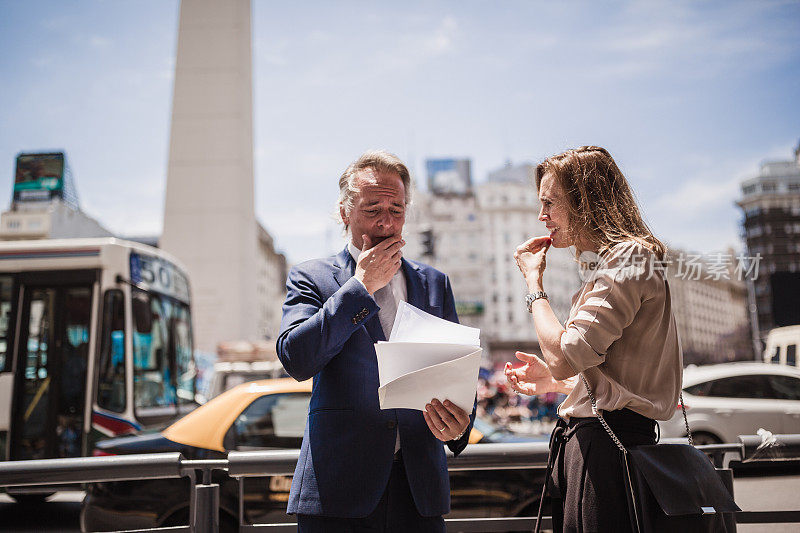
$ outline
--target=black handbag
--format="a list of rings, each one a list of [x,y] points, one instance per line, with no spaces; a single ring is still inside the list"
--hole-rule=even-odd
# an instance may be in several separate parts
[[[736,532],[735,512],[740,511],[722,477],[726,475],[731,483],[730,471],[717,471],[708,457],[694,446],[683,403],[682,392],[680,398],[689,444],[662,444],[625,447],[614,433],[598,410],[594,396],[587,381],[581,373],[581,378],[590,396],[592,411],[620,451],[632,530],[637,533],[664,532]]]

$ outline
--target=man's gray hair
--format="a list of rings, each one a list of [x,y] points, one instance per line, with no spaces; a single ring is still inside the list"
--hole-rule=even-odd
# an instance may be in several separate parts
[[[356,177],[359,171],[370,169],[375,171],[394,172],[400,176],[404,185],[406,207],[411,203],[412,187],[412,180],[408,168],[397,156],[384,150],[369,150],[361,155],[358,159],[349,165],[339,179],[339,196],[337,204],[337,217],[343,224],[338,207],[343,206],[346,214],[350,214],[354,206],[355,195],[360,191],[356,185]],[[347,230],[347,224],[344,229]]]

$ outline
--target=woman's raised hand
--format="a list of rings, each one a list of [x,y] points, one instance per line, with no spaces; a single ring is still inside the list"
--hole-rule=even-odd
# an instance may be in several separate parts
[[[516,262],[527,283],[530,290],[542,290],[542,280],[543,274],[546,268],[546,254],[552,242],[551,238],[547,236],[533,237],[517,247],[514,256]]]
[[[519,393],[529,395],[535,395],[544,394],[550,392],[563,392],[563,383],[554,379],[545,362],[535,355],[517,351],[515,355],[520,360],[527,363],[520,368],[512,368],[511,363],[506,363],[504,370],[507,380],[513,389]]]

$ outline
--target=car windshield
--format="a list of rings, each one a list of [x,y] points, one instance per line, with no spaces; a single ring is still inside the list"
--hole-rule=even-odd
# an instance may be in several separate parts
[[[195,365],[193,357],[190,312],[187,305],[172,298],[153,292],[147,292],[136,289],[133,294],[133,316],[134,390],[135,406],[139,411],[160,410],[195,401]]]

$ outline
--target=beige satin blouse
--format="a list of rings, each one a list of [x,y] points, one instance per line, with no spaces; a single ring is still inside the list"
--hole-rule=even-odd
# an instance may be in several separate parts
[[[592,389],[600,410],[615,410],[626,408],[653,419],[666,420],[673,416],[677,406],[682,376],[682,354],[674,316],[671,310],[670,292],[657,259],[648,249],[638,243],[631,241],[616,245],[604,257],[600,266],[583,277],[587,280],[573,298],[571,312],[561,339],[561,350],[573,370],[583,373]],[[592,417],[591,404],[583,383],[579,379],[575,387],[558,409],[560,417]]]

